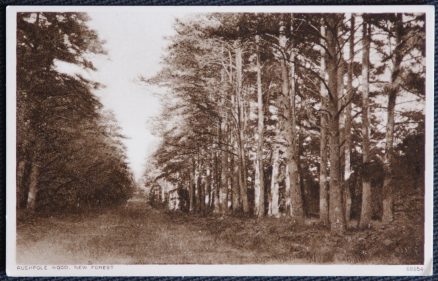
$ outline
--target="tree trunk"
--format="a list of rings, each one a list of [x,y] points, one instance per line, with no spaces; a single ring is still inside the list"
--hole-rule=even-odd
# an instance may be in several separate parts
[[[243,209],[243,213],[247,214],[249,211],[248,199],[247,194],[246,164],[244,146],[244,133],[243,129],[244,115],[243,101],[242,84],[242,48],[240,40],[236,40],[235,43],[235,49],[236,71],[236,92],[238,107],[238,135],[239,157],[239,180],[240,196],[242,204]]]
[[[39,165],[34,162],[32,162],[31,170],[29,180],[29,190],[27,198],[27,204],[26,206],[28,210],[33,211],[35,210],[38,190],[39,169]]]
[[[195,195],[196,177],[195,173],[196,169],[195,160],[193,157],[192,162],[192,166],[191,181],[189,187],[189,210],[190,212],[194,212],[195,208]]]
[[[394,128],[395,123],[394,119],[396,98],[396,91],[389,91],[388,96],[388,110],[387,115],[386,138],[386,142],[384,164],[385,177],[384,178],[383,189],[382,220],[385,224],[393,221],[393,189],[392,187],[393,183],[392,159],[393,148]]]
[[[258,217],[261,210],[260,199],[261,186],[260,183],[259,166],[258,159],[255,159],[254,162],[254,215]]]
[[[197,182],[198,198],[198,210],[201,214],[202,213],[204,212],[205,202],[205,198],[204,187],[203,182],[204,184],[203,177],[204,177],[203,172],[203,163],[199,163],[198,170]]]
[[[213,184],[212,182],[214,196],[213,203],[213,212],[217,214],[221,213],[220,202],[220,193],[221,189],[219,180],[220,176],[220,171],[219,159],[220,151],[214,151],[213,153],[213,157],[214,161],[212,169],[212,174]]]
[[[279,172],[279,167],[280,161],[279,152],[280,150],[278,145],[275,145],[274,148],[272,159],[272,173],[270,193],[271,193],[269,205],[269,213],[267,213],[271,216],[278,217],[280,216],[279,211],[279,184],[278,180]]]
[[[220,213],[223,214],[227,213],[228,205],[228,199],[227,195],[228,193],[228,153],[224,151],[222,152],[221,167],[221,182],[219,190],[220,209]]]
[[[227,202],[224,202],[226,199],[223,194],[227,192],[228,186],[228,156],[227,149],[228,151],[227,142],[228,137],[226,133],[227,129],[228,116],[226,108],[226,101],[227,97],[226,86],[225,70],[223,67],[221,70],[221,94],[220,101],[221,109],[220,124],[218,128],[218,138],[220,158],[220,175],[218,187],[218,196],[219,212],[223,214],[226,213],[227,207]]]
[[[291,174],[289,172],[289,168],[291,168],[287,165],[286,164],[285,171],[285,190],[284,194],[285,198],[285,212],[288,216],[289,215],[292,213],[292,199],[291,192],[290,187],[291,189],[290,177],[287,175]]]
[[[391,74],[391,84],[387,86],[388,100],[386,135],[386,142],[384,163],[385,171],[385,175],[383,187],[383,203],[382,222],[388,223],[394,220],[393,201],[393,147],[395,123],[395,109],[397,94],[399,92],[400,84],[400,75],[401,67],[400,67],[403,57],[401,46],[403,31],[403,19],[402,14],[398,13],[396,17],[395,35],[396,37],[396,45],[393,63],[393,70]]]
[[[233,188],[235,184],[233,173],[233,168],[234,170],[233,163],[233,156],[230,152],[228,155],[227,171],[228,185],[226,191],[225,190],[226,196],[225,194],[226,200],[226,213],[230,213],[232,211],[233,205]],[[227,133],[229,137],[227,142],[231,142],[230,131],[229,127]]]
[[[255,186],[255,214],[259,217],[263,217],[265,213],[264,190],[264,181],[263,158],[263,150],[264,128],[264,116],[263,97],[262,88],[261,73],[261,69],[259,51],[259,37],[257,34],[256,39],[256,57],[257,79],[257,88],[258,110],[258,133],[257,131],[258,138],[257,143],[256,164],[255,169],[256,173]]]
[[[220,209],[219,192],[219,186],[217,182],[216,171],[217,167],[218,169],[217,160],[217,156],[215,152],[214,158],[214,162],[211,173],[211,181],[210,181],[212,188],[212,205],[213,213],[217,214],[220,213]]]
[[[278,106],[279,110],[276,136],[277,142],[281,142],[282,134],[285,133],[287,140],[286,152],[287,160],[285,170],[285,195],[289,200],[286,209],[289,211],[287,215],[292,215],[292,209],[294,208],[292,205],[292,189],[293,183],[292,166],[294,150],[293,148],[294,142],[292,133],[291,112],[291,105],[292,103],[289,98],[289,81],[287,65],[287,52],[286,48],[287,44],[286,29],[285,22],[281,19],[279,30],[279,44],[281,51],[280,63],[282,84],[281,91],[281,95],[278,101]],[[276,161],[278,166],[275,186],[271,186],[271,196],[273,207],[274,216],[279,216],[278,211],[278,200],[279,196],[278,193],[279,185],[278,181],[279,167],[279,155],[274,154],[279,153],[280,147],[278,144],[278,151],[274,151],[273,161]],[[272,187],[276,188],[274,189],[272,193]],[[284,132],[280,131],[284,128]],[[274,176],[274,167],[273,169],[273,174]]]
[[[326,17],[328,33],[326,37],[328,54],[327,59],[328,86],[329,96],[330,96],[328,108],[330,113],[329,123],[330,135],[329,133],[330,156],[330,179],[329,190],[330,194],[329,203],[329,214],[331,231],[337,233],[343,233],[345,230],[345,219],[343,205],[343,199],[340,178],[340,137],[339,120],[338,105],[339,101],[338,92],[338,85],[337,72],[340,53],[337,43],[338,30],[338,26],[342,19],[339,15],[329,15]]]
[[[233,169],[233,173],[232,178],[233,176],[232,195],[232,203],[233,211],[234,213],[239,212],[240,212],[241,208],[240,199],[239,177],[240,172],[239,170],[238,163],[236,163],[234,155],[231,159],[231,166]]]
[[[295,82],[296,84],[295,61],[295,52],[293,42],[291,38],[290,64],[289,68],[290,80],[289,86],[290,86],[288,95],[286,94],[289,98],[288,111],[288,119],[287,126],[289,127],[288,134],[288,146],[287,155],[288,159],[287,164],[288,172],[285,176],[289,177],[291,202],[290,215],[295,223],[304,223],[304,215],[302,195],[299,179],[298,158],[299,158],[298,149],[298,138],[296,109],[296,89]],[[291,19],[291,33],[294,34],[293,26],[293,22]]]
[[[353,80],[354,47],[355,21],[354,14],[351,14],[351,18],[349,46],[348,78],[347,83],[347,89],[346,100],[347,104],[345,108],[345,163],[344,167],[345,201],[345,214],[347,225],[351,218],[351,211],[352,201],[351,192],[350,177],[352,173],[351,166],[351,154],[352,144],[351,133],[352,115],[351,117],[352,105],[351,105],[353,94],[353,88],[352,84]]]
[[[328,172],[327,164],[328,160],[327,132],[328,123],[326,109],[327,111],[327,91],[325,83],[321,82],[320,90],[321,94],[321,103],[320,146],[320,160],[319,183],[319,218],[323,224],[328,225],[329,223],[329,211],[328,176],[327,172]],[[327,82],[326,75],[327,70],[326,67],[326,53],[324,48],[320,49],[321,58],[320,73],[321,79]],[[324,44],[324,39],[322,39],[326,37],[326,31],[325,26],[323,20],[321,23],[321,44]]]
[[[21,209],[26,207],[27,197],[28,193],[28,189],[26,186],[26,177],[28,176],[26,172],[27,161],[23,159],[18,162],[17,169],[16,177],[17,185],[17,190],[16,194],[17,202],[17,208]]]
[[[197,160],[195,163],[195,201],[194,199],[195,205],[195,211],[197,212],[201,211],[201,200],[202,192],[201,194],[200,168],[200,157],[201,156],[197,155]]]
[[[362,72],[362,79],[361,83],[362,89],[362,152],[363,156],[362,163],[362,201],[360,221],[360,227],[365,228],[370,227],[372,212],[372,207],[371,188],[370,177],[368,173],[370,147],[369,132],[369,66],[370,36],[369,32],[370,28],[366,21],[366,18],[363,18],[363,45]]]
[[[213,207],[213,201],[214,203],[213,194],[212,182],[211,169],[211,162],[209,162],[208,166],[207,164],[206,177],[206,191],[208,198],[207,203],[207,207],[208,211],[214,210]]]
[[[276,102],[277,110],[276,114],[274,115],[277,122],[275,129],[274,142],[272,145],[272,169],[270,193],[268,213],[271,216],[278,217],[280,216],[279,209],[279,180],[280,158],[280,152],[284,136],[282,130],[284,128],[289,139],[290,137],[290,124],[284,119],[290,117],[289,104],[288,98],[289,94],[289,81],[286,58],[286,51],[287,39],[285,33],[285,22],[281,20],[279,30],[279,44],[281,51],[279,60],[281,69],[281,74],[282,84],[281,93],[277,98]],[[287,176],[286,185],[286,196],[290,198],[291,186],[290,177]],[[292,209],[292,204],[289,200],[290,205],[286,208]],[[288,164],[285,166],[291,168]],[[286,127],[282,127],[284,123]]]

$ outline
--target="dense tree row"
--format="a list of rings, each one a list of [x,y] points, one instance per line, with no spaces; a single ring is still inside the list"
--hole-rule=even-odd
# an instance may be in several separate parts
[[[368,227],[372,219],[377,216],[387,223],[393,220],[394,195],[397,190],[396,179],[403,165],[413,165],[399,160],[415,150],[422,156],[423,142],[416,142],[411,139],[423,140],[424,128],[425,30],[424,15],[409,14],[205,14],[178,20],[159,74],[144,81],[167,87],[168,91],[163,95],[164,113],[156,122],[156,131],[163,141],[146,171],[146,186],[170,193],[178,192],[181,206],[187,206],[189,212],[236,213],[261,217],[286,215],[301,224],[307,216],[316,215],[335,232],[343,232],[351,219],[356,218],[362,227]],[[408,172],[414,179],[423,179],[424,166],[419,159],[416,173]],[[410,189],[422,189],[421,181],[417,181]],[[373,202],[381,209],[377,213]]]
[[[62,211],[106,206],[125,200],[130,194],[133,187],[133,180],[128,167],[119,129],[111,112],[103,112],[101,103],[91,92],[101,86],[77,74],[67,74],[60,69],[60,63],[66,63],[90,70],[95,70],[92,62],[86,59],[88,54],[104,54],[104,50],[95,32],[87,27],[88,17],[82,13],[38,13],[18,13],[17,18],[17,207],[21,209]]]

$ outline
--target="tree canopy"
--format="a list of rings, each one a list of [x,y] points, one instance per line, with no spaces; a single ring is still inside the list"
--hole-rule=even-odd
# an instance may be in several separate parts
[[[125,149],[120,141],[123,136],[111,113],[105,113],[99,100],[92,92],[102,86],[98,82],[88,80],[79,74],[64,73],[58,66],[59,62],[69,63],[90,70],[97,70],[89,58],[91,54],[105,54],[102,42],[95,31],[87,26],[88,16],[84,13],[56,13],[34,12],[17,14],[17,180],[18,208],[46,211],[57,210],[78,210],[89,208],[109,206],[115,203],[122,202],[128,198],[134,186],[133,178],[127,164]]]

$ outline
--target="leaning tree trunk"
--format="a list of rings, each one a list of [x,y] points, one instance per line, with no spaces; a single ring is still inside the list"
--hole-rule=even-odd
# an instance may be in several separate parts
[[[403,32],[403,21],[402,14],[398,13],[396,17],[395,35],[396,37],[396,47],[394,53],[393,69],[391,75],[391,84],[386,87],[386,90],[388,94],[388,101],[386,135],[386,142],[384,163],[385,171],[385,175],[383,187],[383,204],[382,221],[385,223],[389,223],[394,219],[393,202],[393,148],[394,138],[395,116],[395,109],[397,94],[399,92],[400,84],[400,78],[401,64],[403,57],[401,47]]]
[[[320,78],[326,82],[321,82],[320,90],[321,94],[321,109],[320,140],[320,160],[319,183],[319,191],[320,195],[319,202],[319,217],[322,223],[328,226],[329,222],[329,216],[328,179],[328,169],[327,165],[328,159],[327,132],[328,125],[327,114],[327,92],[326,85],[327,81],[326,76],[327,69],[326,68],[326,53],[324,48],[321,48],[320,51],[321,60],[320,67]],[[321,44],[324,44],[326,35],[325,25],[321,20]]]
[[[330,165],[330,175],[329,192],[330,196],[329,201],[329,214],[331,231],[337,233],[344,233],[346,226],[343,205],[343,197],[340,179],[340,137],[338,103],[339,103],[337,79],[337,71],[339,64],[341,52],[338,48],[337,40],[338,34],[338,26],[343,19],[338,15],[328,15],[326,18],[327,28],[328,32],[326,38],[328,52],[327,57],[328,88],[329,94],[328,111],[330,112],[329,125]]]
[[[261,75],[261,70],[259,50],[259,37],[257,34],[256,39],[256,59],[257,85],[258,125],[258,130],[257,134],[258,136],[257,145],[256,162],[255,169],[256,173],[255,186],[255,214],[259,217],[263,217],[265,212],[264,187],[263,155],[264,124],[264,116],[263,97]]]
[[[290,215],[293,221],[300,224],[304,222],[304,215],[302,194],[299,180],[298,157],[299,159],[298,148],[298,136],[296,116],[296,94],[295,52],[293,42],[291,38],[290,55],[290,72],[289,70],[290,79],[289,92],[284,91],[284,94],[289,97],[288,102],[288,122],[286,123],[289,129],[287,130],[288,134],[288,144],[287,155],[288,159],[287,163],[288,171],[287,177],[289,177],[291,202]],[[293,20],[291,20],[291,34],[294,34],[293,25]],[[287,72],[282,70],[282,74]]]
[[[366,21],[366,18],[363,18],[363,45],[362,72],[362,82],[361,80],[362,88],[362,168],[362,201],[360,221],[360,227],[365,228],[370,227],[372,212],[372,206],[371,187],[370,178],[368,170],[370,153],[369,126],[369,62],[370,40],[370,33],[369,35],[370,28]]]
[[[345,215],[347,224],[351,218],[351,209],[352,203],[351,190],[350,177],[352,173],[351,164],[351,157],[352,141],[351,134],[352,118],[351,114],[352,108],[353,86],[352,87],[353,77],[354,51],[355,18],[353,13],[351,14],[351,18],[349,46],[348,78],[347,83],[347,87],[346,100],[347,104],[345,108],[345,154],[344,176],[345,192]]]

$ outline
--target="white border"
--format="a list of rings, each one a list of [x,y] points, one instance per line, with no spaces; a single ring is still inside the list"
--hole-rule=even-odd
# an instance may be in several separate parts
[[[434,60],[435,12],[434,6],[430,5],[414,6],[402,6],[397,6],[188,6],[184,7],[178,6],[109,6],[8,6],[6,22],[7,31],[6,36],[7,65],[6,128],[7,136],[6,183],[7,187],[6,242],[6,271],[8,276],[320,276],[324,275],[335,276],[413,276],[432,275],[433,267],[432,257],[433,253],[433,161],[434,103]],[[84,12],[101,9],[115,9],[119,12],[129,12],[133,9],[158,12],[171,9],[180,12],[194,13],[209,12],[278,12],[311,13],[380,13],[412,12],[426,13],[426,112],[426,140],[425,149],[426,153],[425,182],[425,232],[424,265],[419,265],[420,271],[407,271],[408,265],[302,265],[298,264],[286,265],[112,265],[110,270],[97,270],[88,265],[86,269],[75,269],[75,265],[70,265],[65,269],[59,269],[51,265],[44,269],[18,270],[16,262],[16,117],[16,12],[44,11],[63,12],[69,11]]]

